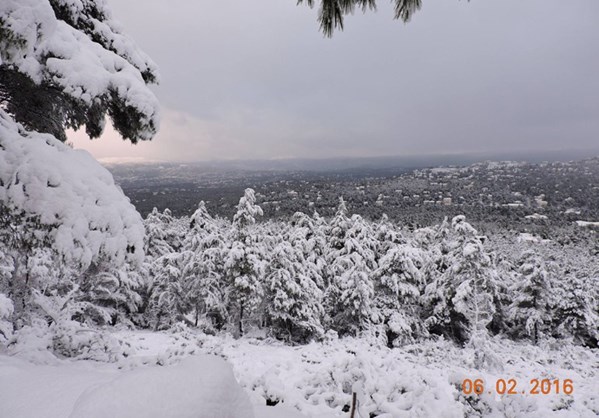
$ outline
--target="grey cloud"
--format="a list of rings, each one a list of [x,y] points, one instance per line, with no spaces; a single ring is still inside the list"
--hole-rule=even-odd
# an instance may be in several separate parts
[[[348,17],[345,31],[328,40],[319,33],[315,10],[296,6],[295,0],[226,0],[212,1],[174,0],[111,0],[114,13],[127,31],[160,65],[163,83],[156,90],[165,108],[194,119],[195,136],[189,129],[164,131],[154,153],[164,153],[164,158],[179,159],[193,151],[193,158],[274,157],[370,156],[409,153],[478,151],[572,147],[596,147],[599,130],[599,24],[599,1],[579,0],[566,5],[558,0],[446,1],[425,0],[423,8],[408,25],[392,20],[391,6],[381,1],[378,13]]]

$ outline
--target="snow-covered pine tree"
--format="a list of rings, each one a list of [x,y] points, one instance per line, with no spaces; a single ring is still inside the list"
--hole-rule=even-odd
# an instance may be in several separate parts
[[[264,295],[263,285],[262,281],[264,268],[264,262],[266,251],[261,246],[262,241],[258,235],[258,229],[254,228],[256,216],[263,216],[263,210],[256,204],[255,191],[249,187],[240,199],[232,225],[234,232],[234,239],[225,257],[224,264],[224,275],[227,288],[226,293],[226,303],[228,316],[236,336],[244,335],[246,323],[257,322],[258,310]]]
[[[13,319],[21,321],[27,307],[30,301],[32,289],[41,285],[37,279],[49,279],[47,272],[41,271],[39,267],[50,266],[60,258],[49,247],[48,233],[50,229],[39,222],[39,217],[14,214],[5,206],[0,203],[0,259],[2,266],[0,273],[0,291],[13,301]]]
[[[298,212],[293,215],[291,222],[291,227],[287,238],[292,245],[302,253],[304,260],[305,270],[311,278],[323,292],[328,285],[325,281],[327,270],[326,256],[327,248],[326,238],[322,220],[316,212],[314,219],[303,213]]]
[[[327,235],[329,247],[334,250],[341,250],[345,245],[346,236],[347,232],[351,226],[351,222],[348,216],[348,210],[343,197],[339,197],[339,204],[336,213],[331,221]]]
[[[174,251],[174,249],[170,242],[168,234],[168,229],[173,220],[169,212],[161,213],[154,207],[151,213],[149,213],[144,221],[144,225],[146,231],[144,243],[145,254],[151,258],[154,259]]]
[[[599,276],[578,277],[572,273],[564,276],[563,280],[558,281],[555,287],[557,303],[552,318],[554,329],[553,333],[557,336],[563,338],[571,338],[577,343],[593,348],[599,348]]]
[[[381,315],[381,320],[385,330],[388,346],[395,346],[412,342],[417,338],[425,336],[427,332],[421,319],[422,311],[421,293],[422,277],[420,270],[422,263],[422,256],[421,251],[407,244],[394,244],[379,261],[378,267],[372,274],[375,287],[375,303]]]
[[[312,264],[306,261],[300,248],[294,247],[291,243],[284,241],[277,245],[273,253],[267,270],[264,308],[267,323],[276,337],[288,341],[305,342],[313,338],[320,338],[324,334],[321,320],[323,316],[322,297],[322,292],[306,270]]]
[[[146,256],[143,268],[145,273],[139,288],[141,299],[139,310],[141,320],[139,324],[150,325],[155,328],[159,326],[164,327],[170,325],[174,320],[175,313],[170,317],[165,319],[174,309],[173,307],[165,307],[169,304],[174,306],[171,295],[177,293],[171,283],[176,280],[172,277],[175,271],[175,275],[181,283],[177,283],[177,286],[183,286],[183,267],[180,255],[186,251],[181,249],[184,233],[182,220],[174,218],[170,210],[166,209],[161,213],[154,207],[144,221],[145,231],[144,247]],[[104,277],[111,277],[114,275],[109,273]],[[190,258],[188,254],[184,261]]]
[[[484,340],[488,332],[487,328],[493,319],[496,309],[496,272],[491,259],[484,249],[475,229],[465,221],[464,216],[460,215],[452,218],[452,227],[455,234],[455,239],[447,256],[448,268],[438,279],[433,281],[426,286],[424,298],[430,310],[426,323],[432,332],[445,334],[460,342]]]
[[[256,203],[255,191],[248,187],[244,192],[244,196],[241,197],[237,207],[237,211],[233,219],[233,226],[236,228],[240,235],[245,236],[247,228],[251,225],[255,224],[256,218],[258,216],[263,216],[263,211]]]
[[[440,276],[444,274],[448,267],[448,255],[450,250],[451,240],[451,229],[446,217],[442,223],[433,227],[429,227],[418,229],[414,232],[414,245],[422,250],[423,260],[424,265],[422,271],[424,284],[428,284],[438,280]]]
[[[198,207],[191,217],[190,222],[190,229],[194,232],[193,237],[201,239],[204,235],[215,232],[218,228],[217,222],[215,220],[209,213],[203,200],[198,205]]]
[[[155,330],[167,328],[176,322],[185,319],[183,316],[191,310],[190,293],[187,282],[184,276],[184,269],[189,263],[189,259],[193,257],[193,253],[189,251],[169,253],[159,257],[152,262],[151,267],[153,282],[152,290],[150,294],[150,299],[145,311],[146,320]]]
[[[206,331],[219,330],[225,325],[227,316],[225,302],[225,292],[226,288],[224,266],[226,254],[226,232],[231,226],[220,219],[215,219],[209,214],[203,200],[191,218],[188,236],[184,245],[185,250],[191,251],[193,255],[184,269],[183,275],[187,283],[190,301],[195,312],[194,325],[198,325],[201,319],[208,321],[204,325]]]
[[[333,227],[331,231],[339,230],[335,234],[333,243],[335,247],[331,248],[328,257],[330,268],[331,281],[325,293],[325,304],[331,327],[341,334],[348,334],[355,335],[359,332],[368,329],[370,325],[379,321],[379,314],[374,303],[374,286],[370,276],[371,272],[376,268],[375,253],[377,243],[368,225],[361,216],[355,215],[345,223],[343,210],[344,204],[341,200],[340,209],[336,215],[337,225]],[[342,239],[340,231],[347,227]]]
[[[258,321],[259,314],[258,310],[262,302],[264,292],[262,280],[264,268],[264,263],[254,247],[241,241],[234,241],[228,250],[224,262],[224,277],[227,288],[225,297],[228,317],[234,335],[239,336],[244,334],[248,324]]]
[[[103,325],[113,325],[117,323],[129,323],[130,316],[137,312],[142,303],[140,292],[144,282],[142,274],[135,266],[127,265],[112,269],[110,265],[94,266],[88,269],[78,283],[78,290],[74,295],[74,300],[80,303],[81,309],[79,315],[82,322]]]
[[[130,263],[141,263],[143,256],[143,226],[141,217],[114,182],[112,175],[88,154],[73,150],[61,142],[65,140],[65,129],[85,126],[89,136],[96,137],[102,133],[106,114],[110,117],[115,128],[122,136],[133,141],[151,139],[158,127],[158,101],[146,84],[156,81],[156,67],[131,41],[118,30],[105,3],[88,0],[8,0],[0,2],[0,190],[1,234],[17,235],[10,245],[11,279],[1,287],[15,287],[10,297],[16,302],[14,318],[21,318],[25,305],[31,312],[35,305],[30,297],[35,293],[48,298],[62,298],[70,304],[73,298],[63,298],[79,286],[79,278],[94,265],[105,263],[116,269]],[[52,269],[70,273],[57,276],[62,279],[54,283],[55,275],[50,273],[39,280],[32,280],[31,266],[43,266],[35,260],[42,254],[52,257]]]
[[[529,250],[524,253],[519,261],[519,276],[511,288],[512,302],[508,309],[508,315],[513,324],[513,329],[518,337],[529,336],[536,344],[541,337],[549,333],[555,301],[554,288],[551,277],[545,262],[536,252]]]
[[[375,237],[378,241],[377,254],[377,259],[385,255],[392,248],[401,243],[405,242],[403,235],[397,226],[391,222],[386,214],[383,214],[381,218],[374,227],[375,231]]]

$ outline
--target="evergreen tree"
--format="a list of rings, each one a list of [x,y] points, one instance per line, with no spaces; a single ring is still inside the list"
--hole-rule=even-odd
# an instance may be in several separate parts
[[[427,285],[425,291],[425,298],[430,310],[426,323],[433,332],[449,335],[456,340],[461,342],[483,338],[487,335],[487,328],[493,319],[496,309],[496,285],[497,279],[493,263],[476,234],[476,230],[460,215],[452,219],[452,227],[455,234],[455,240],[451,244],[451,248],[448,254],[448,268],[440,277]]]
[[[599,277],[578,277],[574,275],[567,275],[556,286],[556,295],[557,305],[552,317],[556,336],[563,338],[573,338],[577,343],[594,348],[599,348]]]
[[[152,212],[148,214],[144,222],[146,232],[145,236],[144,245],[145,254],[152,258],[156,258],[166,254],[172,253],[175,250],[169,241],[168,230],[169,224],[173,222],[173,220],[169,212],[162,213],[158,212],[157,208],[153,208]]]
[[[27,316],[36,314],[32,297],[54,298],[79,306],[102,306],[104,289],[110,288],[114,295],[128,294],[129,286],[125,278],[109,278],[111,271],[126,270],[143,260],[143,226],[141,217],[114,182],[111,174],[86,153],[77,152],[59,141],[66,140],[65,129],[84,127],[91,138],[101,136],[107,115],[120,135],[134,142],[151,139],[158,126],[158,101],[146,84],[156,82],[157,72],[155,66],[127,37],[120,33],[105,3],[88,0],[7,0],[0,3],[0,236],[9,242],[7,254],[10,272],[4,269],[2,287],[14,303],[13,319],[19,327],[28,323]],[[83,310],[65,307],[64,312],[72,312],[81,321],[91,320]],[[91,296],[81,294],[81,288],[99,290]],[[95,270],[99,266],[109,266],[103,275]]]
[[[420,251],[406,244],[396,244],[379,260],[379,266],[373,273],[373,278],[375,283],[376,305],[381,313],[381,319],[385,328],[388,346],[394,346],[411,342],[418,338],[426,335],[426,331],[421,320],[421,288],[422,276],[419,268],[422,264],[422,257]]]
[[[229,320],[234,327],[233,331],[236,336],[244,335],[246,328],[245,324],[257,321],[258,312],[264,293],[263,285],[261,279],[264,268],[264,264],[258,254],[252,246],[240,241],[234,241],[228,250],[224,262],[224,275],[227,286],[226,295],[226,303]]]
[[[229,225],[222,221],[212,218],[206,208],[204,202],[200,202],[199,207],[191,217],[189,234],[185,244],[185,249],[193,253],[184,269],[183,275],[188,283],[190,301],[195,311],[195,323],[196,327],[202,315],[209,322],[208,326],[219,330],[225,325],[227,316],[225,302],[224,264],[226,256],[226,238],[225,233]]]
[[[326,287],[325,280],[327,273],[327,267],[326,258],[327,246],[324,228],[324,223],[316,212],[314,219],[305,214],[299,212],[294,214],[291,220],[291,229],[286,239],[293,245],[293,247],[301,252],[304,260],[305,270],[312,280],[323,292]]]
[[[74,301],[78,303],[80,307],[78,319],[91,325],[113,325],[118,322],[128,323],[133,313],[137,312],[142,303],[142,289],[143,283],[142,272],[133,265],[127,265],[117,268],[113,268],[108,265],[92,266],[83,276],[81,280],[77,283],[78,291],[73,295]]]
[[[378,243],[377,248],[377,258],[384,256],[390,249],[395,247],[396,245],[404,242],[405,240],[401,232],[394,224],[390,222],[387,215],[384,214],[375,226],[375,237]]]
[[[248,187],[240,199],[232,225],[234,232],[234,240],[229,248],[224,261],[224,278],[227,286],[226,297],[227,314],[234,327],[234,332],[238,337],[245,333],[245,324],[257,321],[259,307],[265,294],[262,281],[264,268],[265,251],[260,246],[262,241],[255,226],[255,216],[263,216],[263,210],[256,204],[255,191]]]
[[[533,251],[527,251],[522,256],[519,262],[519,275],[511,290],[513,300],[508,310],[509,316],[514,325],[515,330],[518,336],[530,336],[536,344],[541,337],[549,332],[552,315],[552,311],[554,304],[553,296],[554,290],[547,267],[543,259]]]
[[[237,211],[233,219],[233,225],[238,230],[241,235],[245,235],[245,229],[249,226],[254,224],[256,220],[256,216],[263,216],[263,212],[260,206],[256,205],[255,191],[250,188],[246,188],[243,196],[240,200],[237,206]]]
[[[305,260],[301,251],[288,242],[282,242],[274,250],[266,278],[267,290],[266,288],[265,306],[267,322],[276,336],[289,341],[305,342],[314,337],[319,338],[324,334],[321,321],[323,315],[322,300],[322,292],[306,271],[310,264]]]
[[[190,293],[184,274],[184,270],[193,254],[189,251],[183,252],[174,252],[163,255],[152,261],[150,269],[152,273],[153,279],[152,291],[150,293],[150,299],[146,311],[146,317],[148,322],[155,330],[169,328],[175,321],[184,320],[184,315],[191,310]]]
[[[414,244],[423,251],[423,267],[422,271],[423,277],[423,282],[426,284],[432,283],[439,279],[447,270],[449,266],[449,262],[448,258],[451,247],[451,229],[446,217],[443,222],[435,227],[430,227],[418,229],[414,233]]]
[[[332,280],[325,293],[325,303],[332,326],[337,331],[342,334],[355,334],[369,328],[371,324],[379,322],[379,314],[374,304],[374,286],[369,274],[376,268],[375,254],[376,242],[366,222],[359,215],[355,215],[346,222],[344,218],[344,202],[341,200],[340,209],[333,221],[334,245],[328,256]],[[347,227],[342,237],[340,231]]]
[[[330,248],[337,251],[342,249],[345,245],[346,235],[351,226],[351,222],[347,215],[349,214],[343,197],[340,197],[338,207],[334,217],[331,221],[327,235]]]

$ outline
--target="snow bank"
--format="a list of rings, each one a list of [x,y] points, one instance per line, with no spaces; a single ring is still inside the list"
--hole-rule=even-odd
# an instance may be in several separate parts
[[[0,108],[0,203],[21,219],[25,216],[39,217],[40,223],[49,227],[53,245],[59,253],[85,267],[98,258],[110,259],[116,266],[129,258],[139,261],[143,258],[143,245],[144,229],[141,216],[120,189],[115,184],[110,172],[97,163],[90,154],[82,150],[73,150],[50,135],[28,132]]]
[[[193,356],[174,366],[145,368],[124,373],[112,381],[91,389],[83,393],[76,402],[70,418],[214,418],[254,418],[252,407],[246,394],[236,382],[231,369],[223,359],[213,356]]]

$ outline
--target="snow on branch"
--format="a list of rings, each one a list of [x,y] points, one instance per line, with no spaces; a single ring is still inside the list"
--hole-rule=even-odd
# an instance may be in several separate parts
[[[97,162],[85,151],[72,149],[51,136],[28,131],[11,119],[9,115],[0,109],[0,204],[16,216],[36,217],[41,225],[49,228],[52,244],[60,254],[84,267],[97,260],[104,259],[118,265],[127,260],[140,260],[143,256],[143,245],[144,229],[141,217],[129,200],[115,184],[111,174]]]
[[[157,99],[145,84],[158,81],[158,74],[155,64],[127,37],[119,33],[118,26],[111,18],[104,1],[76,0],[3,0],[0,4],[0,70],[13,71],[26,76],[39,87],[55,89],[56,99],[64,102],[63,93],[71,100],[71,111],[65,113],[62,129],[69,127],[78,128],[84,124],[94,127],[87,132],[92,136],[99,136],[102,132],[104,115],[109,114],[117,131],[124,137],[134,142],[151,139],[159,128],[159,107]],[[21,89],[13,87],[2,80],[0,84],[0,97],[9,102],[18,99]],[[21,102],[11,113],[16,114],[23,111]],[[27,118],[15,117],[18,122],[27,123]],[[52,134],[64,140],[64,135]],[[2,79],[10,80],[8,74]]]

